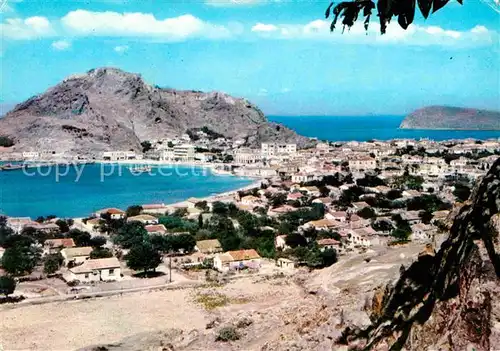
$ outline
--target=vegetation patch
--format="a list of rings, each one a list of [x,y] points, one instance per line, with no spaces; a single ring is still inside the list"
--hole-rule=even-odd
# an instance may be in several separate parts
[[[235,341],[240,339],[240,335],[235,327],[231,326],[226,326],[228,327],[224,327],[219,330],[216,339],[216,341],[221,341],[226,342],[231,341]]]
[[[15,143],[13,139],[9,137],[5,136],[0,136],[0,147],[10,147],[14,145]]]
[[[210,293],[201,293],[197,295],[195,301],[199,304],[203,306],[207,310],[211,310],[228,305],[230,303],[230,299],[225,295],[221,293],[217,292]]]

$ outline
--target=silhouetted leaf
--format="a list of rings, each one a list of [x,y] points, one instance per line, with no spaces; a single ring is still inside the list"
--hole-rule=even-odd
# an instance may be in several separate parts
[[[423,16],[427,19],[432,6],[432,12],[435,12],[447,4],[449,0],[377,0],[376,6],[380,23],[380,29],[382,34],[386,33],[387,26],[393,17],[398,17],[398,22],[401,27],[405,29],[413,22],[415,14],[416,1],[418,1],[418,6]],[[363,10],[362,14],[365,18],[364,24],[365,30],[368,30],[369,23],[372,11],[375,7],[374,0],[353,0],[349,1],[343,1],[335,6],[331,2],[325,12],[326,18],[329,18],[333,8],[334,19],[331,23],[330,30],[332,31],[336,28],[336,24],[339,17],[343,18],[342,22],[344,26],[350,28],[359,17],[361,10]],[[463,0],[457,0],[461,5]]]
[[[457,2],[459,2],[462,6],[463,4],[463,0],[457,0]]]
[[[399,4],[401,4],[399,8],[400,12],[398,18],[398,22],[403,29],[407,29],[409,25],[413,22],[415,11],[415,0],[400,0]]]
[[[423,17],[427,19],[430,12],[430,10],[432,6],[432,0],[418,0],[418,5]]]
[[[443,7],[447,4],[449,0],[433,0],[433,13],[437,11]]]
[[[325,13],[325,18],[328,19],[330,15],[331,9],[333,6],[333,2],[331,2],[327,9]]]

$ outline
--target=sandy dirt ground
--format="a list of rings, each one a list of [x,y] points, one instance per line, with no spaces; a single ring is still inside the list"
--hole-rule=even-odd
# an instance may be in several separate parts
[[[5,306],[0,308],[0,339],[4,350],[72,350],[96,344],[115,343],[128,336],[146,332],[153,332],[173,328],[188,330],[198,329],[204,330],[207,323],[219,315],[237,314],[249,310],[256,310],[274,304],[286,295],[290,296],[290,288],[286,293],[282,287],[258,278],[261,282],[256,281],[255,278],[246,278],[229,283],[222,287],[194,288],[179,290],[134,293],[111,297],[10,308]],[[196,300],[200,295],[214,293],[222,294],[230,299],[227,305],[216,310],[208,310]]]
[[[331,349],[334,338],[341,330],[337,327],[343,319],[361,324],[369,320],[363,309],[364,301],[377,287],[398,275],[400,266],[416,258],[422,246],[408,245],[400,248],[391,248],[343,258],[333,266],[319,271],[309,272],[301,271],[292,276],[278,274],[251,276],[233,280],[226,284],[192,288],[125,294],[118,296],[26,306],[0,306],[0,339],[4,350],[73,350],[86,347],[121,342],[120,347],[112,350],[163,350],[165,343],[175,345],[169,349],[184,350],[314,350]],[[217,334],[223,326],[236,325],[243,319],[249,319],[252,324],[238,329],[241,338],[237,341],[227,343],[215,342]],[[200,301],[200,297],[215,295],[224,297],[225,303],[209,309],[205,300]],[[175,329],[182,342],[175,342],[169,333]]]

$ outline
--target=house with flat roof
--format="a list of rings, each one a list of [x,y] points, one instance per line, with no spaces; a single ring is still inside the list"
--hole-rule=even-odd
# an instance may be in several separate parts
[[[78,264],[82,263],[89,259],[91,253],[93,249],[92,247],[67,247],[69,248],[65,248],[60,251],[62,256],[64,260],[64,264],[67,266],[69,263]]]
[[[197,241],[196,243],[195,250],[200,252],[204,254],[212,254],[222,252],[222,247],[218,239],[208,239],[210,240],[205,240]]]
[[[67,248],[71,248],[75,247],[74,239],[70,238],[60,238],[58,239],[47,239],[44,243],[44,253],[47,254],[55,254],[61,251],[62,249]]]
[[[145,224],[158,224],[158,218],[155,217],[150,215],[144,214],[143,214],[135,216],[129,217],[128,216],[127,221],[128,223],[136,221]]]
[[[122,219],[126,216],[126,212],[117,208],[104,208],[106,209],[102,209],[95,212],[96,217],[101,217],[102,214],[106,214],[111,216],[109,217],[112,219]]]
[[[83,283],[97,282],[102,281],[116,281],[121,279],[121,269],[119,261],[115,256],[110,258],[96,259],[91,259],[87,260],[81,265],[70,268],[66,280],[71,281],[77,280]]]
[[[217,254],[213,260],[213,264],[215,269],[222,272],[230,270],[235,270],[245,268],[251,268],[256,269],[260,268],[260,264],[261,258],[259,254],[253,249],[246,250],[228,251],[221,254]]]

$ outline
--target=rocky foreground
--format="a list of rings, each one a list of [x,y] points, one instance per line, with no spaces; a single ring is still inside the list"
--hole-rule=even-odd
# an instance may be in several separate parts
[[[284,126],[268,122],[263,113],[249,101],[218,92],[181,91],[172,89],[165,89],[147,84],[140,75],[129,73],[113,68],[98,68],[81,75],[72,76],[38,96],[32,98],[18,105],[0,120],[0,134],[14,139],[16,151],[35,150],[49,150],[87,155],[109,150],[141,150],[140,142],[179,136],[190,129],[207,127],[212,131],[229,138],[244,139],[248,145],[259,146],[261,142],[292,142],[302,146],[309,142],[308,138],[302,137]]]

